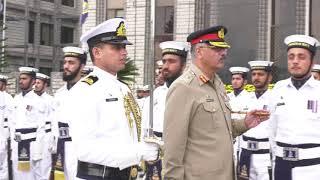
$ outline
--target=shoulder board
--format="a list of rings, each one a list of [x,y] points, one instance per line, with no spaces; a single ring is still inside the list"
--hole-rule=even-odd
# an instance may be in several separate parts
[[[124,84],[128,86],[128,84],[124,81],[120,79],[117,80]]]
[[[185,84],[190,84],[192,80],[196,77],[195,73],[190,70],[189,71],[182,75],[181,74],[181,78],[180,78],[182,82],[187,83]]]
[[[94,75],[91,75],[87,77],[80,82],[83,82],[89,84],[87,85],[91,85],[94,84],[97,80],[98,82],[98,77]]]

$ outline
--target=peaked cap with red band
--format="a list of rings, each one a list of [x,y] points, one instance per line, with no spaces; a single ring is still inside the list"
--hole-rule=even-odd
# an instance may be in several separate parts
[[[224,39],[225,34],[227,34],[227,29],[223,26],[215,26],[202,30],[196,31],[192,33],[187,37],[187,41],[191,43],[191,45],[193,45],[199,43],[207,43],[208,45],[217,47],[222,48],[230,48],[230,46]]]

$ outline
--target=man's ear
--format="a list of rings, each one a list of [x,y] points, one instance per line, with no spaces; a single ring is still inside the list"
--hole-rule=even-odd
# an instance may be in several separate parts
[[[35,78],[31,78],[31,84],[34,85],[35,85],[36,79]]]
[[[92,53],[95,58],[99,58],[101,54],[101,51],[99,47],[93,47],[92,49]]]

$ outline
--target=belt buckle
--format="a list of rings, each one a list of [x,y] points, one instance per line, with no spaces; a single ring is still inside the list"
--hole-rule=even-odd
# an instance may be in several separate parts
[[[69,131],[68,127],[60,127],[59,130],[59,138],[63,138],[62,139],[64,138],[68,138],[69,136]]]
[[[253,151],[257,151],[259,148],[258,144],[260,144],[256,141],[248,140],[247,143],[247,149]]]
[[[294,161],[298,161],[299,159],[299,152],[298,154],[299,150],[298,152],[299,149],[298,148],[288,147],[283,147],[283,160]]]
[[[17,142],[21,142],[22,138],[21,137],[21,133],[19,132],[17,133],[15,133],[14,141],[15,140]]]

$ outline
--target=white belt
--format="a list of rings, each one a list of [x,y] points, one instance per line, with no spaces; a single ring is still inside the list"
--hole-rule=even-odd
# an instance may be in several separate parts
[[[295,161],[299,160],[308,159],[320,158],[320,147],[308,148],[307,149],[297,148],[281,147],[277,145],[276,148],[275,155],[284,159],[285,160]]]
[[[246,141],[242,140],[241,144],[240,142],[240,147],[244,149],[255,151],[255,150],[270,149],[270,145],[269,142],[263,142],[248,140]]]
[[[49,124],[45,124],[45,130],[51,130],[51,123]]]
[[[3,127],[6,128],[8,128],[9,123],[6,121],[3,122]]]
[[[19,133],[21,132],[16,132],[15,135],[15,139],[18,143],[19,141],[26,140],[36,138],[37,134],[36,132],[29,133],[25,134]]]

